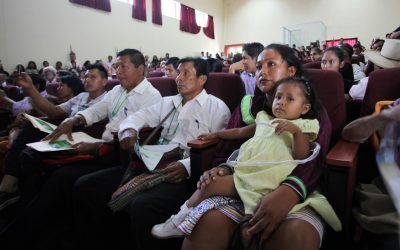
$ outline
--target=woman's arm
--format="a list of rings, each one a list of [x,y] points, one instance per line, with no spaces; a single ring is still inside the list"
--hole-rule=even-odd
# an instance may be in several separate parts
[[[244,126],[246,127],[228,129],[211,133],[205,134],[201,134],[198,139],[204,140],[215,139],[219,138],[222,139],[226,139],[230,140],[235,139],[242,139],[251,137],[254,135],[256,126],[255,124],[251,124],[253,125]]]

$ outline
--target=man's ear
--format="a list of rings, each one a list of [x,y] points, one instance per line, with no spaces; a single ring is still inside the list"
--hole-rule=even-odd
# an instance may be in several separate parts
[[[345,63],[346,62],[342,61],[339,66],[341,70],[343,67],[344,67]]]
[[[199,80],[201,84],[202,88],[204,86],[207,80],[207,76],[205,75],[201,75],[200,77],[199,75]]]

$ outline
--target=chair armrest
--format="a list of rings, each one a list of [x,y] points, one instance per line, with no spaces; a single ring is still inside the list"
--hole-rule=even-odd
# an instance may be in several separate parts
[[[351,212],[353,200],[353,194],[356,181],[357,160],[358,156],[359,144],[350,142],[340,139],[328,153],[326,159],[327,167],[324,174],[324,183],[325,195],[334,209],[342,223],[343,229],[345,233],[348,232],[350,226]]]
[[[342,139],[340,139],[329,152],[326,158],[326,162],[328,165],[332,165],[340,167],[354,167],[357,161],[357,155],[359,147],[359,144],[346,141]]]
[[[189,141],[187,145],[190,147],[190,154],[191,172],[191,176],[190,181],[192,184],[191,186],[195,187],[195,185],[202,173],[206,170],[210,169],[212,166],[212,162],[215,156],[215,152],[219,139],[213,140],[209,140],[205,141],[196,139],[196,140]]]

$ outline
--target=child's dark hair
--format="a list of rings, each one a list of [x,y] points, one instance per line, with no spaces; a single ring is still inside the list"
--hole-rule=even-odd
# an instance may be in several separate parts
[[[279,85],[284,84],[297,84],[302,86],[302,89],[305,97],[307,101],[310,105],[310,109],[306,114],[302,115],[301,114],[301,118],[308,119],[317,119],[319,118],[319,114],[320,108],[321,106],[318,98],[317,97],[313,86],[309,80],[303,77],[289,77],[280,80],[275,84],[272,97],[274,97],[270,99],[270,103],[271,102],[269,106],[272,107],[272,103],[275,97],[276,92]]]

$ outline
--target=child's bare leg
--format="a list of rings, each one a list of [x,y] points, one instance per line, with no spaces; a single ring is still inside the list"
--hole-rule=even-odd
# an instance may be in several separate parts
[[[197,189],[194,194],[190,197],[186,204],[188,207],[192,207],[196,206],[202,201],[209,197],[214,195],[218,195],[232,197],[238,197],[238,195],[234,185],[233,175],[226,175],[228,176],[224,176],[218,177],[215,181],[211,181],[206,187],[201,189]]]

